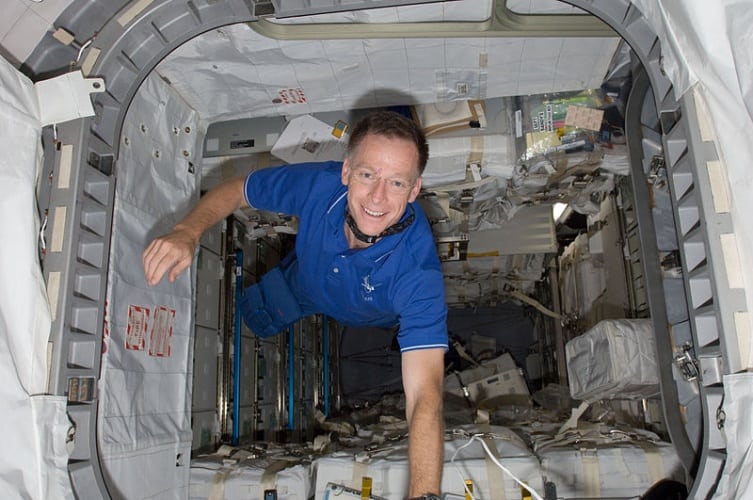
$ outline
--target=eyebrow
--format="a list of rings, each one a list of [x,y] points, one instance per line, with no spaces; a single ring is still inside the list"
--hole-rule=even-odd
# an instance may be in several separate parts
[[[354,171],[364,170],[368,170],[371,172],[376,173],[377,171],[378,170],[368,165],[357,165],[359,166],[355,166],[351,169]],[[392,179],[399,178],[403,178],[399,176],[392,176],[390,177],[386,177]],[[380,178],[384,178],[384,176],[380,174]]]
[[[399,180],[405,182],[409,184],[414,184],[421,176],[419,175],[414,178],[410,176],[406,177],[394,176],[385,178],[390,180]],[[353,165],[351,169],[354,173],[360,170],[368,170],[373,173],[376,173],[376,169],[368,165],[364,164]],[[379,178],[384,178],[386,177],[380,175]]]

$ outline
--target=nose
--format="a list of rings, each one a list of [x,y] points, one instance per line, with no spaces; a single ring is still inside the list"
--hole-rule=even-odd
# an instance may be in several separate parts
[[[378,203],[385,199],[387,195],[387,181],[384,179],[379,179],[377,183],[373,187],[370,194],[372,199],[375,203]]]

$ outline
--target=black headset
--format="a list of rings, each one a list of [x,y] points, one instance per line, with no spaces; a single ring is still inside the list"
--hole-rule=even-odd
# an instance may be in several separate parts
[[[346,222],[356,238],[364,243],[373,244],[380,238],[396,234],[402,231],[411,225],[415,218],[415,213],[412,206],[408,205],[411,211],[410,215],[403,221],[392,225],[377,235],[368,235],[359,230],[355,221],[349,211],[347,203],[346,202],[345,211],[345,218]]]

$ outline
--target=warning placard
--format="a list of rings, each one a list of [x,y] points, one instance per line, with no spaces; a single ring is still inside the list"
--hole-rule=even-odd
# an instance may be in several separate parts
[[[303,104],[307,102],[303,89],[299,87],[295,88],[286,88],[278,90],[278,94],[279,98],[275,100],[276,103],[289,104]]]
[[[170,345],[175,317],[176,311],[165,306],[158,306],[155,310],[150,338],[149,351],[149,356],[166,357],[170,357]]]
[[[128,314],[128,319],[125,340],[125,348],[132,350],[145,350],[145,345],[146,333],[149,327],[150,309],[146,307],[133,305],[129,305]]]

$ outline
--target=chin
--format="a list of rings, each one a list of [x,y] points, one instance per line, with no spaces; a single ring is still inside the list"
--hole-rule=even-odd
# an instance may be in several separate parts
[[[383,232],[387,227],[388,226],[366,226],[365,228],[359,225],[359,229],[363,232],[368,235],[377,235]]]
[[[356,217],[356,223],[359,229],[366,234],[371,235],[375,235],[379,234],[392,224],[385,222],[378,221],[380,222],[365,220],[367,221],[361,220],[359,221]]]

